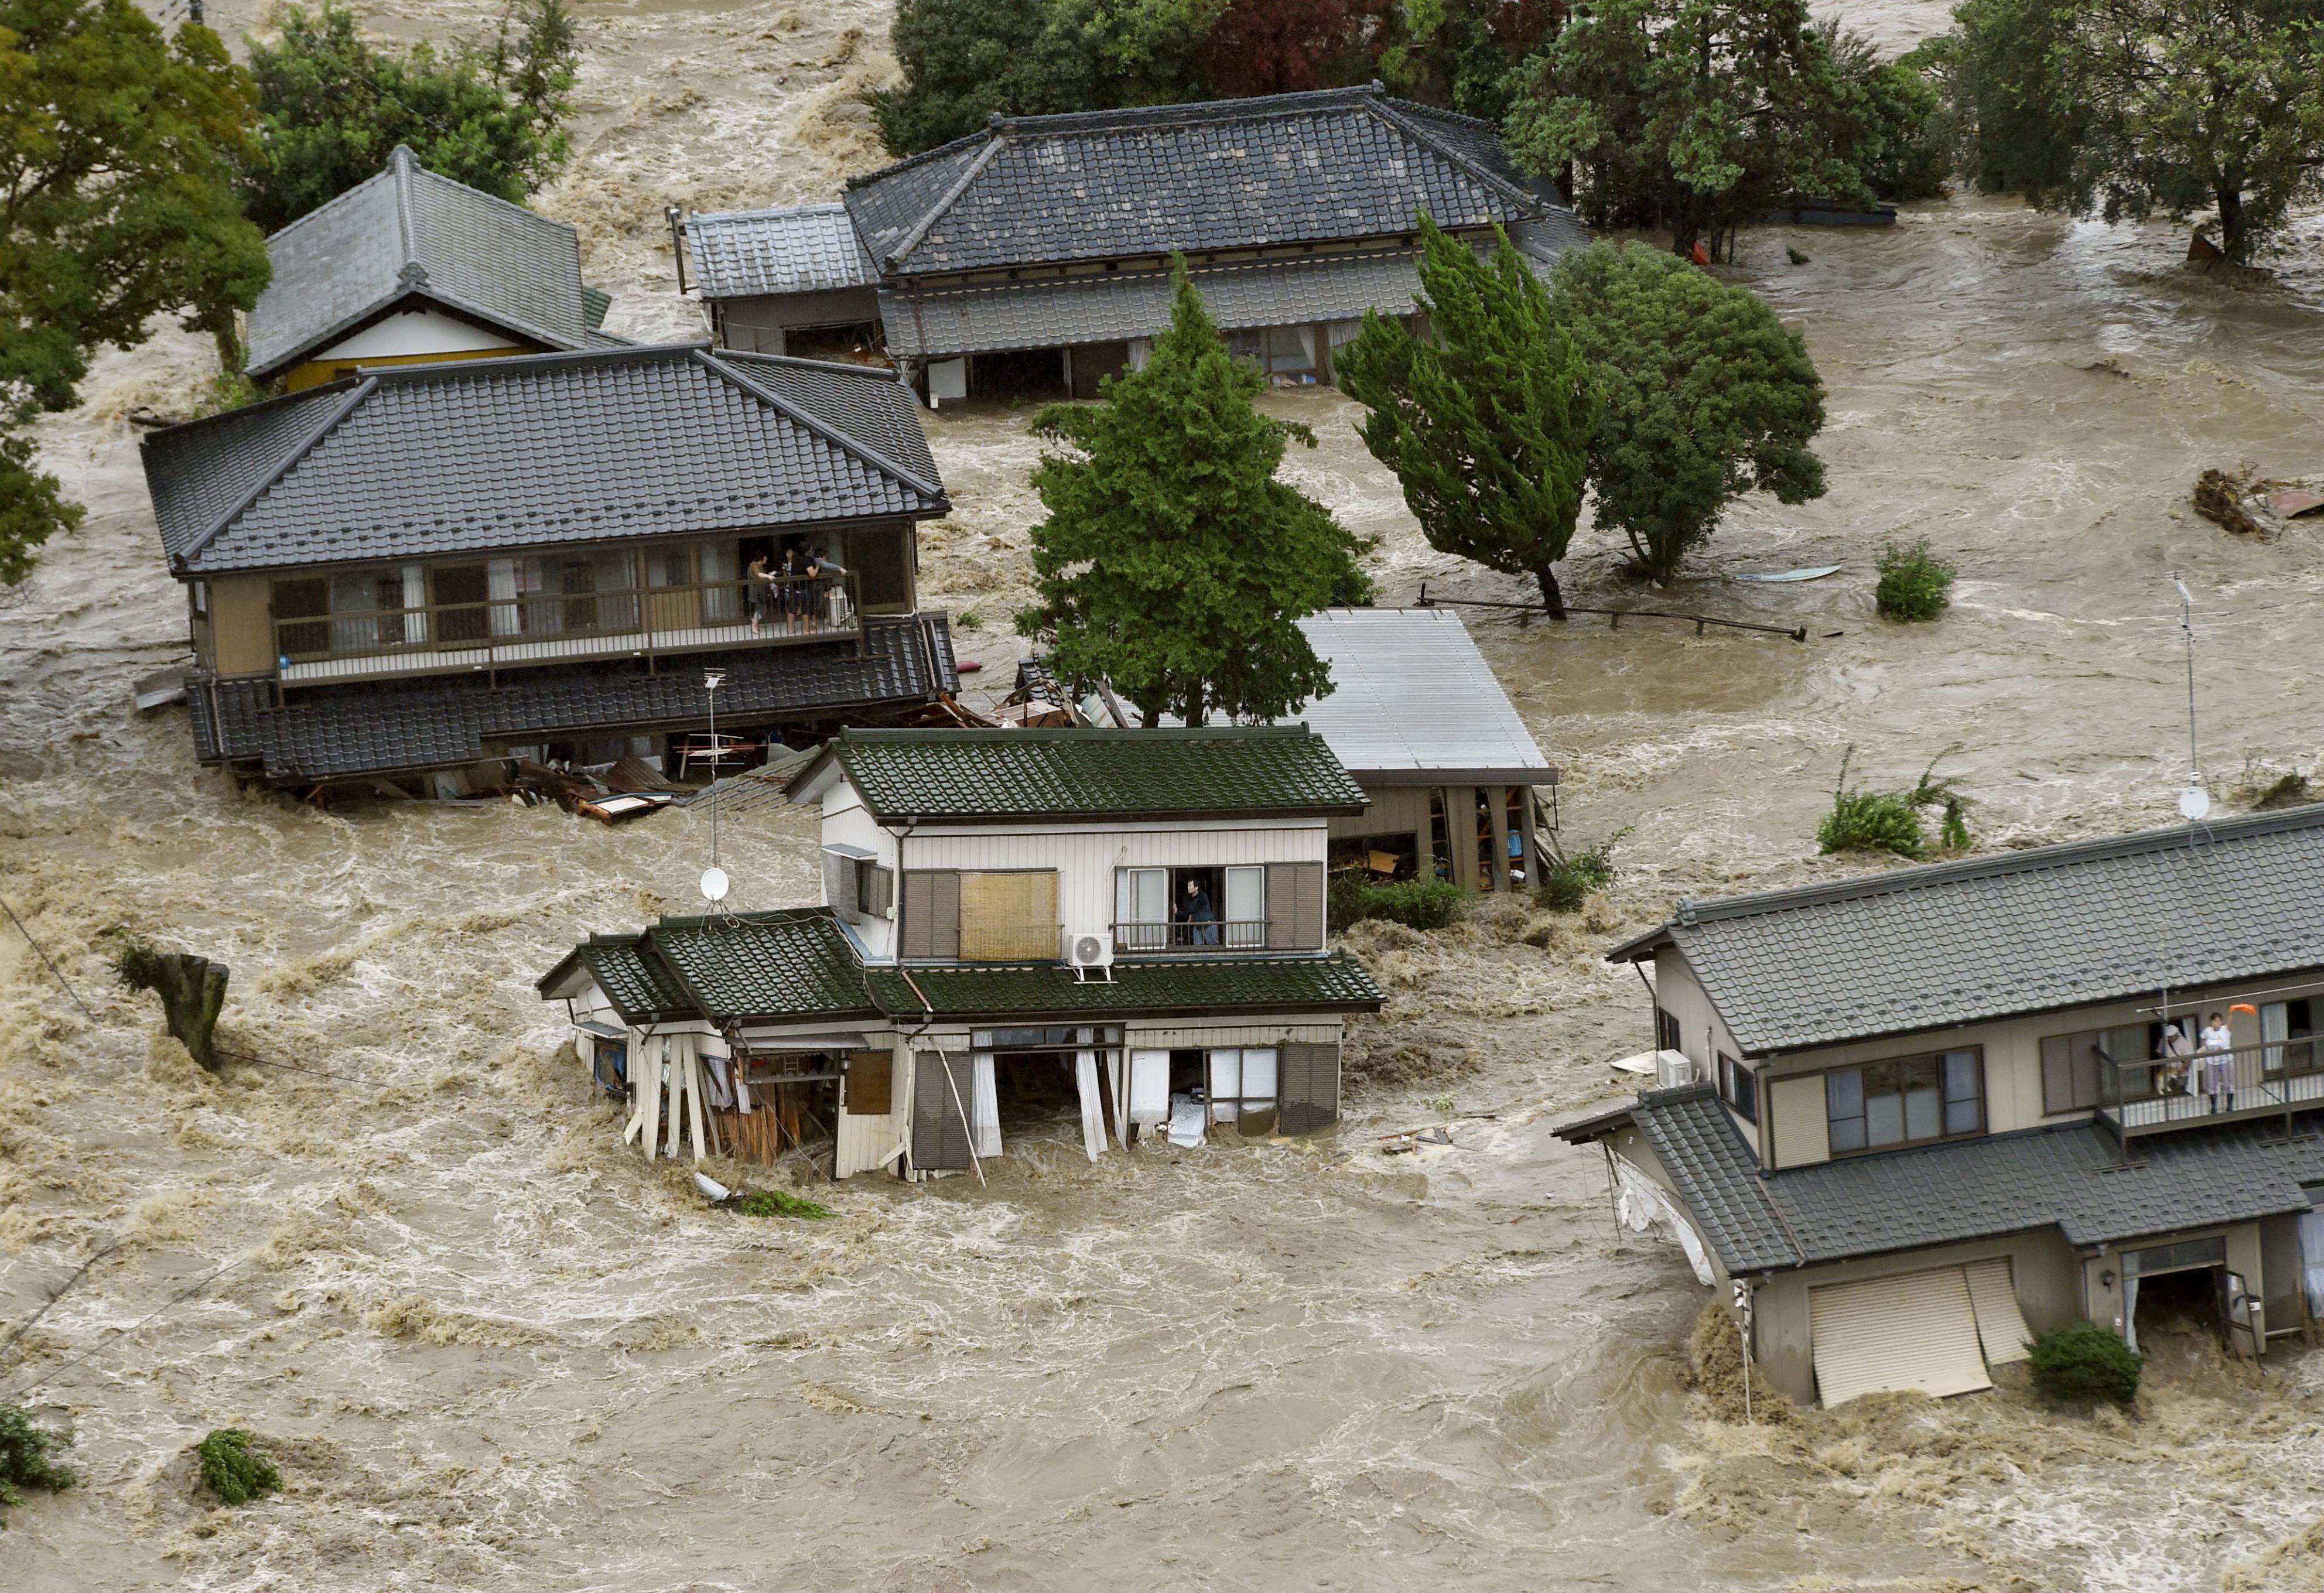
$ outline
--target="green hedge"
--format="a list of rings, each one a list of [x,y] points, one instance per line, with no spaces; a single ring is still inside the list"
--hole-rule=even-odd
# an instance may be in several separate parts
[[[21,1488],[36,1487],[56,1492],[72,1486],[77,1478],[71,1470],[50,1459],[51,1452],[72,1442],[70,1436],[54,1433],[32,1424],[29,1413],[18,1405],[0,1405],[0,1508],[22,1503]]]
[[[1371,884],[1357,872],[1339,874],[1331,882],[1328,894],[1328,913],[1331,929],[1338,931],[1364,919],[1387,919],[1423,932],[1444,927],[1460,918],[1466,895],[1459,887],[1444,881],[1417,879],[1389,884]]]
[[[248,1503],[280,1490],[282,1482],[279,1471],[270,1459],[251,1450],[252,1435],[244,1430],[230,1428],[212,1431],[196,1448],[205,1486],[224,1505],[233,1506]]]
[[[2127,1404],[2136,1395],[2144,1358],[2129,1349],[2118,1335],[2094,1323],[2085,1322],[2052,1330],[2037,1337],[2031,1347],[2032,1377],[2036,1389],[2051,1397],[2075,1402],[2109,1401]]]

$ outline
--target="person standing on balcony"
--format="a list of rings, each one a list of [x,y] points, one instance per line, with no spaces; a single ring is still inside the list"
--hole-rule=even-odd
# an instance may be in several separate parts
[[[786,633],[797,633],[801,628],[801,618],[806,589],[800,579],[803,573],[801,551],[797,542],[788,542],[783,547],[776,575],[779,584],[779,598]]]
[[[745,598],[752,635],[755,638],[761,634],[762,622],[771,604],[774,577],[768,567],[768,557],[764,553],[752,557],[747,569]]]
[[[1201,946],[1215,946],[1220,943],[1214,907],[1208,892],[1198,879],[1189,879],[1185,884],[1185,908],[1180,921],[1188,925],[1186,944]]]
[[[2158,1093],[2193,1093],[2194,1082],[2190,1077],[2189,1061],[2194,1048],[2178,1023],[2165,1022],[2154,1054],[2163,1065],[2158,1071],[2160,1075]]]
[[[2225,1015],[2213,1011],[2201,1032],[2199,1058],[2202,1073],[2202,1087],[2207,1098],[2209,1110],[2215,1113],[2222,1110],[2221,1099],[2225,1099],[2225,1110],[2234,1110],[2233,1040]]]

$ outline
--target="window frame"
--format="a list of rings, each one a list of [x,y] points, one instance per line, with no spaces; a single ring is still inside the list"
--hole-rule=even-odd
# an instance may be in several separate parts
[[[1755,1073],[1737,1059],[1721,1051],[1716,1054],[1715,1076],[1719,1098],[1746,1121],[1758,1126],[1758,1081]]]
[[[1823,1081],[1827,1150],[1831,1159],[1879,1154],[1923,1146],[1982,1137],[1990,1133],[1989,1087],[1984,1045],[1973,1044],[1877,1058],[1818,1070],[1789,1077],[1819,1077]],[[1865,1089],[1861,1075],[1874,1068],[1904,1068],[1922,1062],[1935,1065],[1939,1134],[1914,1137],[1909,1132],[1909,1088],[1897,1091],[1900,1112],[1907,1113],[1902,1126],[1908,1131],[1896,1141],[1877,1145],[1870,1142],[1870,1102],[1876,1092]],[[1945,1058],[1963,1054],[1972,1057],[1971,1073],[1975,1084],[1976,1127],[1966,1130],[1946,1131],[1945,1123],[1955,1099],[1947,1094]],[[1832,1114],[1832,1081],[1849,1073],[1859,1075],[1858,1086],[1858,1115],[1854,1119],[1836,1119]],[[1865,1144],[1841,1146],[1837,1132],[1839,1122],[1858,1119],[1864,1124]]]

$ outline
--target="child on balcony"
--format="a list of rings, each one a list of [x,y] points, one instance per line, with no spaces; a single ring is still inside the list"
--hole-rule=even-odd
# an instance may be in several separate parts
[[[2209,1110],[2215,1113],[2222,1111],[2221,1100],[2224,1096],[2226,1111],[2234,1110],[2233,1040],[2225,1015],[2214,1011],[2209,1017],[2200,1036],[2200,1060],[2202,1073],[2202,1087],[2207,1097]]]

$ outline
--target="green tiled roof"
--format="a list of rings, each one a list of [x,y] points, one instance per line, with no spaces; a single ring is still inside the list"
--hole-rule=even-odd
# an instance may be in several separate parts
[[[722,918],[665,918],[647,934],[646,940],[690,993],[691,1002],[714,1017],[810,1017],[870,1013],[874,1006],[854,952],[828,908],[813,908]]]
[[[925,1009],[911,986],[926,995],[929,1009],[943,1016],[1071,1013],[1190,1012],[1230,1009],[1377,1008],[1386,997],[1360,963],[1337,952],[1324,958],[1166,962],[1116,964],[1112,982],[1084,982],[1064,966],[913,968],[908,980],[893,969],[867,970],[864,976],[882,1008],[899,1017],[918,1016]]]
[[[959,819],[1289,813],[1356,813],[1368,800],[1322,739],[1302,726],[1204,729],[847,730],[826,749],[879,819]],[[802,789],[824,762],[820,757],[794,778],[792,789]]]
[[[641,935],[595,936],[576,948],[576,953],[617,1010],[627,1019],[644,1022],[664,1015],[688,1014],[693,1010],[693,1001],[659,960],[644,949]]]

